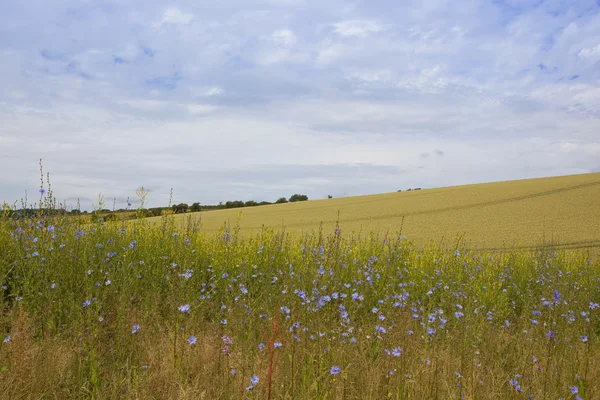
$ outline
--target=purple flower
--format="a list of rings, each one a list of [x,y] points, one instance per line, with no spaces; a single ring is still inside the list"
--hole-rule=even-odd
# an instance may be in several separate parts
[[[228,336],[224,335],[226,336],[222,336],[222,339],[225,344],[230,345],[233,343],[231,339]]]
[[[11,338],[9,334],[8,336],[7,336],[3,339],[3,343],[7,343],[10,342]]]
[[[252,384],[253,385],[254,385],[258,384],[259,380],[259,377],[255,375],[253,375],[250,379],[250,380]]]
[[[569,388],[572,394],[577,394],[579,391],[577,386],[570,386]]]
[[[330,370],[330,374],[332,375],[336,375],[340,373],[341,371],[340,367],[336,366],[332,366]]]
[[[138,333],[140,329],[140,325],[139,324],[135,324],[134,323],[133,328],[131,333],[134,334]]]
[[[259,343],[258,345],[258,349],[261,350],[263,350],[265,346],[263,343]]]
[[[194,336],[190,336],[187,341],[191,345],[195,345],[197,341],[197,338]]]
[[[384,334],[386,333],[386,329],[382,326],[377,325],[375,328],[379,333],[384,333]]]
[[[276,349],[282,347],[282,343],[280,342],[274,342],[274,348]]]
[[[180,312],[185,313],[189,313],[190,308],[189,304],[184,304],[186,305],[179,306],[178,309]]]

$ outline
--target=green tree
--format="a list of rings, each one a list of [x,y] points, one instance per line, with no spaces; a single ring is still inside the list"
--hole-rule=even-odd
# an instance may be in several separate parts
[[[300,194],[294,194],[289,198],[289,202],[293,202],[306,201],[308,200],[308,196]]]

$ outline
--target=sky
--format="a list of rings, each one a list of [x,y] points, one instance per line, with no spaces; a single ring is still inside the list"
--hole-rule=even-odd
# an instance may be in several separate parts
[[[8,0],[0,2],[0,201],[12,203],[28,193],[29,201],[39,199],[40,157],[57,199],[73,207],[79,198],[82,209],[91,209],[100,195],[120,209],[140,185],[149,189],[148,206],[167,205],[172,187],[174,202],[212,204],[233,199],[263,201],[302,192],[311,198],[342,197],[399,190],[600,171],[600,0],[488,0],[354,1],[267,0],[195,1],[32,0],[27,2]]]

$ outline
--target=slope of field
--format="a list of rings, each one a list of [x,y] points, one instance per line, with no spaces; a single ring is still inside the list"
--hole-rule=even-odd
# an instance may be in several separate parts
[[[373,232],[397,234],[402,226],[402,234],[420,246],[429,242],[452,244],[460,234],[471,244],[481,248],[532,247],[544,244],[552,244],[567,248],[600,247],[600,173],[489,183],[394,193],[312,201],[179,215],[179,219],[201,216],[202,231],[209,233],[215,232],[227,222],[236,226],[240,214],[239,224],[242,233],[248,234],[260,230],[262,226],[303,233],[316,231],[322,222],[325,233],[334,229],[339,214],[340,227],[346,234],[351,232],[367,234]]]

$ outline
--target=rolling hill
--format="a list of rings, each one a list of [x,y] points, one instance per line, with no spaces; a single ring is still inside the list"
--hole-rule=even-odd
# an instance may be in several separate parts
[[[216,232],[227,222],[235,226],[238,222],[242,235],[259,231],[263,226],[301,233],[315,232],[321,224],[325,232],[331,232],[334,228],[339,214],[339,223],[344,234],[353,233],[367,234],[371,232],[388,233],[395,236],[400,232],[410,240],[421,246],[431,242],[447,244],[454,244],[459,236],[470,244],[480,248],[535,247],[543,244],[566,248],[600,247],[600,173],[488,183],[372,195],[301,202],[177,215],[178,220],[185,221],[189,217],[201,217],[201,231],[208,233]]]

